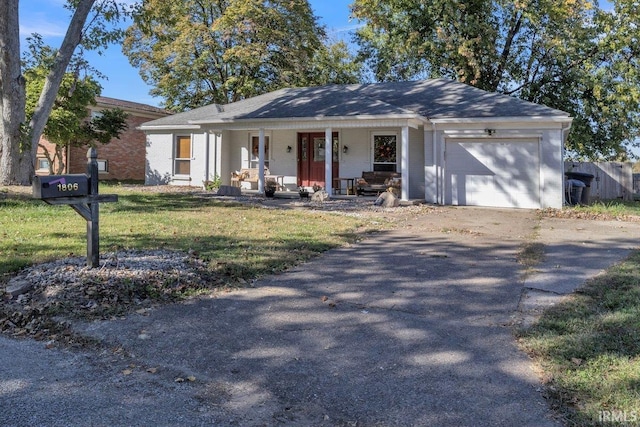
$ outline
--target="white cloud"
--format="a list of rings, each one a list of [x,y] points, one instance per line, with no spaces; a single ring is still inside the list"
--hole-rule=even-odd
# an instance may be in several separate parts
[[[20,22],[20,36],[28,36],[34,33],[38,33],[44,37],[62,37],[65,35],[67,27],[63,23],[52,22],[48,20],[40,18],[30,19],[26,22]]]

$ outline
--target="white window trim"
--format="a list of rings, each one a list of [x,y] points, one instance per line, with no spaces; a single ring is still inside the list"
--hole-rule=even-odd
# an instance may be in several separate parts
[[[48,172],[49,170],[49,166],[43,167],[41,166],[41,162],[46,162],[48,166],[50,164],[49,160],[43,157],[40,157],[37,159],[38,169],[36,170],[40,171],[44,171]]]
[[[97,159],[98,167],[98,172],[101,174],[105,174],[109,173],[109,163],[107,159]],[[101,169],[100,166],[101,163],[104,164],[104,169]]]
[[[259,160],[256,157],[256,160],[253,160],[252,146],[253,138],[259,138],[259,132],[251,132],[248,137],[247,148],[249,156],[248,157],[248,167],[253,167],[257,168]],[[272,150],[273,152],[271,132],[265,132],[264,136],[265,140],[265,148],[268,140],[269,149],[268,154],[264,159],[265,163],[265,167],[268,167],[272,158]]]
[[[400,166],[399,156],[399,152],[398,152],[400,140],[398,131],[377,131],[371,132],[370,145],[370,160],[371,170],[374,170],[374,164],[392,164],[396,165],[396,170],[397,172]],[[394,136],[396,140],[396,162],[392,163],[385,163],[375,162],[375,136]]]
[[[191,169],[193,159],[194,161],[193,154],[193,135],[175,134],[173,140],[173,144],[172,151],[173,149],[172,164],[173,176],[180,178],[190,178],[190,174],[180,174],[176,173],[176,160],[189,160],[190,164],[190,171]],[[188,136],[190,143],[190,149],[189,158],[177,158],[177,143],[179,138]]]

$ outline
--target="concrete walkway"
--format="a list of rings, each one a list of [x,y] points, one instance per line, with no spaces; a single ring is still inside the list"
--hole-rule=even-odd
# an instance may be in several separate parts
[[[41,343],[0,339],[0,425],[7,426],[290,426],[558,426],[539,391],[540,385],[529,359],[515,345],[511,326],[520,320],[522,312],[533,312],[559,295],[569,292],[590,276],[625,257],[637,243],[640,224],[537,219],[533,211],[455,208],[416,218],[396,231],[378,234],[354,246],[334,250],[294,270],[256,282],[254,288],[230,292],[213,298],[159,308],[147,316],[133,315],[123,320],[78,325],[78,329],[106,344],[101,354],[45,350]],[[538,273],[525,279],[515,257],[522,243],[537,233],[549,252]]]

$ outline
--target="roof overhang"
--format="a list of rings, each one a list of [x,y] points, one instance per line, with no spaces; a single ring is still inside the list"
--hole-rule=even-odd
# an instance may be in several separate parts
[[[573,119],[569,116],[515,116],[513,117],[488,117],[454,118],[432,118],[428,119],[428,123],[441,124],[471,124],[494,123],[498,122],[505,123],[566,123],[571,123]]]
[[[176,130],[198,130],[202,128],[202,126],[196,125],[154,125],[148,126],[144,124],[136,128],[143,131],[147,131]]]
[[[212,129],[227,130],[233,130],[256,129],[262,128],[267,129],[311,129],[332,127],[341,128],[384,127],[409,126],[415,129],[429,121],[423,116],[412,114],[392,114],[383,116],[377,115],[339,116],[326,117],[326,116],[292,118],[261,118],[217,120],[198,120],[190,121],[189,124],[205,126]]]

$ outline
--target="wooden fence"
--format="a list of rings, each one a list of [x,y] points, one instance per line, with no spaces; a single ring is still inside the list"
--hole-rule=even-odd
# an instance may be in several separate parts
[[[573,171],[592,174],[595,177],[591,183],[590,192],[590,201],[619,199],[626,201],[632,201],[634,192],[633,187],[632,163],[628,162],[565,162],[565,172]]]

